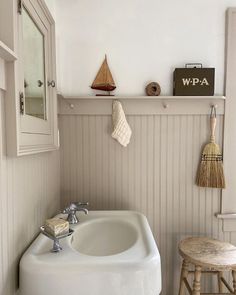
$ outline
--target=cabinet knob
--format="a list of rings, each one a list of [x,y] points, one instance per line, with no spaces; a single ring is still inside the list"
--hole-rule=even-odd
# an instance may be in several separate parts
[[[48,86],[50,86],[54,88],[56,85],[55,81],[53,80],[49,81],[48,82]]]

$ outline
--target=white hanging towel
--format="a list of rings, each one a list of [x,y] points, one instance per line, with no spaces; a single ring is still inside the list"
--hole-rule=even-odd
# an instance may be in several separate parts
[[[118,100],[114,100],[113,102],[112,109],[112,115],[113,127],[113,131],[111,136],[118,141],[121,145],[125,147],[129,144],[132,132],[130,127],[126,119],[125,114],[123,108],[121,104]]]

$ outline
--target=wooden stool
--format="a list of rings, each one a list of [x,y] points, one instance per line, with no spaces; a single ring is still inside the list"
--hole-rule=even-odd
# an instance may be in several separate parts
[[[179,244],[179,252],[183,259],[181,274],[179,291],[179,295],[184,295],[184,285],[189,293],[193,295],[208,294],[236,294],[236,247],[231,244],[212,239],[205,237],[193,237],[182,240]],[[201,275],[203,273],[218,274],[218,281],[219,293],[200,293]],[[223,271],[232,271],[233,285],[233,290],[226,281],[223,276]],[[194,274],[193,288],[189,285],[187,278],[190,273]],[[189,264],[193,264],[195,268],[194,272],[189,270]],[[223,293],[223,285],[228,289],[229,293]]]

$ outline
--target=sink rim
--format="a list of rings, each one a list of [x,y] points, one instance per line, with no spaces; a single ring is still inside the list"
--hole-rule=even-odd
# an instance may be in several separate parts
[[[88,287],[95,288],[92,293],[86,294],[94,294],[94,290],[102,288],[102,293],[110,294],[115,289],[120,291],[120,286],[124,280],[129,281],[124,294],[130,294],[130,288],[138,285],[139,295],[143,295],[143,286],[149,286],[145,290],[145,294],[149,289],[149,294],[153,294],[154,287],[158,295],[161,291],[161,261],[159,252],[146,217],[143,215],[134,211],[90,211],[90,217],[81,215],[81,224],[85,222],[89,219],[93,220],[104,216],[109,218],[116,217],[131,221],[131,223],[136,225],[139,232],[141,240],[124,255],[124,252],[120,254],[102,257],[82,255],[71,247],[71,236],[65,239],[62,244],[63,251],[56,253],[50,253],[51,241],[41,233],[29,247],[21,259],[20,264],[20,290],[21,294],[31,295],[33,288],[39,290],[38,295],[48,294],[47,291],[57,288],[57,293],[62,295],[72,287],[75,281],[80,284],[84,284]],[[145,243],[146,252],[139,251],[146,254],[144,256],[140,255],[136,256],[135,250],[140,243]],[[49,285],[41,284],[45,277],[49,278]],[[91,274],[95,280],[91,286]],[[66,217],[61,214],[57,217]],[[75,228],[79,225],[75,225],[70,228]],[[131,260],[126,258],[132,256]],[[140,282],[140,273],[142,276]],[[114,281],[116,283],[114,288]]]
[[[91,218],[91,219],[101,217],[105,215],[106,218],[115,217],[129,218],[131,216],[139,219],[137,226],[138,230],[143,237],[146,247],[147,252],[145,256],[139,257],[135,257],[135,259],[127,259],[125,251],[116,255],[106,256],[90,256],[81,253],[71,247],[71,236],[62,241],[63,250],[57,254],[49,253],[51,246],[51,242],[48,238],[41,234],[36,238],[26,251],[21,260],[21,266],[31,263],[37,263],[37,271],[40,271],[45,268],[45,264],[47,265],[48,269],[57,267],[57,272],[64,271],[58,267],[59,266],[64,266],[73,268],[77,268],[79,266],[93,268],[93,269],[103,267],[111,269],[123,268],[124,266],[129,267],[148,267],[150,263],[160,263],[160,255],[147,219],[142,213],[136,211],[126,210],[98,210],[94,211],[90,210],[88,215],[80,215],[81,225],[86,219]],[[42,253],[42,249],[46,244],[48,244],[48,250]],[[54,217],[60,217],[65,218],[65,214],[59,214]],[[134,247],[133,247],[128,250],[128,254],[132,254]],[[71,229],[75,229],[78,225],[71,225]]]

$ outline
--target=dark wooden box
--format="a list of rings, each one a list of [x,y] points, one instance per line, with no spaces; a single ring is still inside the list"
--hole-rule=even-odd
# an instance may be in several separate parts
[[[187,67],[183,68],[176,68],[174,72],[174,85],[173,94],[176,96],[210,96],[214,95],[214,88],[215,72],[214,68],[191,67]]]

